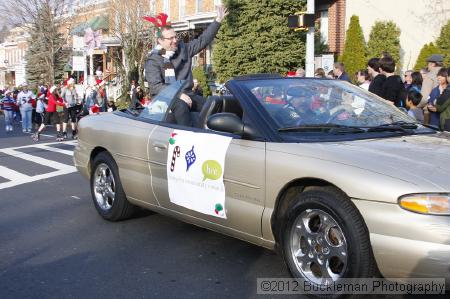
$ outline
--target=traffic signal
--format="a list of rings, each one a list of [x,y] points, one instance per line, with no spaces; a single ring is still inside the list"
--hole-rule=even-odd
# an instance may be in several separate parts
[[[291,16],[290,14],[288,17],[288,26],[289,28],[293,28],[296,30],[303,30],[307,31],[309,26],[310,27],[314,27],[315,18],[315,14],[309,14],[305,12],[299,12]]]

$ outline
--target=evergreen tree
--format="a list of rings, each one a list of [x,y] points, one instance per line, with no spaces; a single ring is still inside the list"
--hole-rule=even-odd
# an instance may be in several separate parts
[[[277,73],[284,74],[288,71],[304,65],[305,53],[304,33],[294,31],[287,26],[287,16],[305,8],[305,1],[291,0],[262,0],[258,1],[250,0],[228,0],[223,2],[229,9],[230,13],[224,21],[217,36],[213,56],[214,68],[218,79],[223,82],[234,76],[253,73]]]
[[[441,51],[432,43],[428,43],[430,44],[425,44],[422,48],[419,54],[414,67],[414,70],[418,71],[422,68],[427,67],[427,63],[426,59],[433,54],[439,53]]]
[[[353,75],[359,70],[365,68],[367,63],[366,56],[365,57],[366,50],[364,38],[363,34],[362,29],[359,22],[359,16],[353,15],[350,20],[350,24],[346,33],[346,37],[344,50],[342,56],[342,62],[344,63],[346,71],[352,79],[354,77]]]
[[[58,30],[58,25],[50,5],[44,3],[40,8],[31,28],[30,33],[31,37],[29,41],[29,48],[26,55],[26,77],[28,82],[32,84],[47,83],[53,84],[62,80],[64,73],[64,67],[69,60],[70,50],[64,48],[65,42],[62,34]]]
[[[450,20],[449,20],[446,25],[443,26],[441,30],[440,36],[437,38],[436,43],[440,51],[439,52],[440,53],[445,55],[444,60],[444,65],[448,67],[450,67]],[[435,54],[438,53],[438,52],[433,53]]]
[[[194,67],[192,71],[193,77],[193,78],[197,79],[201,88],[202,88],[204,98],[205,97],[209,96],[212,94],[208,85],[207,79],[206,75],[202,66],[197,66],[199,67]]]
[[[373,26],[370,33],[369,40],[367,44],[368,52],[368,58],[380,57],[384,51],[387,52],[392,56],[396,63],[397,69],[399,69],[400,63],[400,35],[401,31],[394,22],[390,21],[377,21]]]

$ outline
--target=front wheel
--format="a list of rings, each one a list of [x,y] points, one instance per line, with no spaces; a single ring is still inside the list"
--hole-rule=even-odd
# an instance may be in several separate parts
[[[359,212],[352,202],[338,189],[331,187],[309,187],[296,198],[292,203],[285,219],[282,239],[283,245],[283,254],[287,265],[293,277],[304,279],[313,285],[322,286],[332,284],[342,278],[353,278],[372,277],[374,273],[374,262],[367,228]]]
[[[105,219],[111,221],[117,221],[129,218],[134,214],[137,207],[129,203],[123,190],[118,172],[118,168],[113,158],[106,152],[101,152],[94,158],[90,181],[92,198],[97,211]]]

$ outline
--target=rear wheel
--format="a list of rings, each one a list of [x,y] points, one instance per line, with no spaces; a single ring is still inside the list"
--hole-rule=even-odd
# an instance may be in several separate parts
[[[331,187],[309,187],[298,196],[297,200],[293,201],[289,208],[285,219],[282,239],[284,259],[293,277],[307,280],[310,285],[323,286],[335,283],[342,278],[348,278],[373,277],[375,264],[372,253],[368,231],[360,213],[351,201],[338,189]]]
[[[94,158],[90,181],[92,198],[97,211],[105,220],[116,221],[123,220],[129,218],[134,214],[137,207],[129,203],[124,192],[121,184],[117,166],[113,158],[106,152],[101,152]]]

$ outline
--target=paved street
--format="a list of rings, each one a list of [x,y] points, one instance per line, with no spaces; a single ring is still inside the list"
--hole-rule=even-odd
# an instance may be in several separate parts
[[[22,133],[17,126],[16,133],[5,135],[2,116],[0,118],[0,298],[136,298],[161,296],[169,298],[249,298],[256,297],[256,278],[261,277],[288,277],[281,258],[270,251],[235,239],[153,213],[145,212],[132,220],[116,223],[107,222],[98,216],[91,201],[88,182],[74,171],[70,155],[74,147],[73,141],[55,143],[54,132],[50,129],[39,144],[33,144],[29,135]]]

